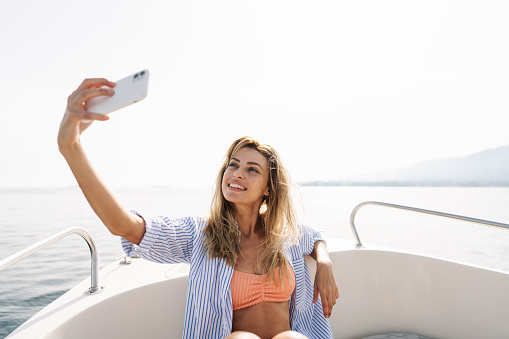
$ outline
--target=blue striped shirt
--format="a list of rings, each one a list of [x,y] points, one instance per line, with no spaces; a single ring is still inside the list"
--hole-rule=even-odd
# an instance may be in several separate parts
[[[184,325],[183,338],[225,338],[231,333],[233,312],[230,283],[234,268],[229,267],[224,259],[212,259],[208,258],[204,245],[203,229],[206,225],[207,219],[190,217],[180,218],[154,217],[134,211],[133,212],[145,219],[146,233],[139,246],[122,239],[122,246],[125,253],[129,255],[138,255],[145,259],[160,263],[186,263],[190,264]],[[333,338],[329,321],[324,317],[320,297],[316,303],[312,303],[314,288],[304,257],[312,252],[315,242],[322,239],[319,233],[306,226],[302,226],[302,230],[297,243],[286,248],[285,255],[294,270],[296,278],[296,287],[290,300],[290,325],[292,330],[299,332],[311,339]]]

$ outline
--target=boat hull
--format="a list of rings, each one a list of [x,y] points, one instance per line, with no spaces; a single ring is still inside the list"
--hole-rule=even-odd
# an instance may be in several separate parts
[[[431,338],[509,338],[509,274],[492,270],[410,253],[384,249],[353,249],[351,245],[335,247],[331,241],[331,257],[340,290],[340,297],[330,320],[335,338],[349,339],[366,337],[382,333],[412,333]],[[40,338],[121,338],[125,339],[145,337],[156,338],[179,338],[182,334],[188,269],[187,265],[166,265],[150,263],[141,259],[133,259],[132,265],[120,265],[118,260],[101,270],[101,280],[106,289],[99,295],[88,296],[83,294],[89,281],[85,281],[65,294],[36,315],[10,335],[9,339]],[[306,258],[312,275],[316,268],[312,259]]]

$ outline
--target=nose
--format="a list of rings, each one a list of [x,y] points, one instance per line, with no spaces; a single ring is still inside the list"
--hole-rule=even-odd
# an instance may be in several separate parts
[[[239,168],[237,168],[233,174],[234,177],[237,178],[243,178],[244,176],[242,170]]]

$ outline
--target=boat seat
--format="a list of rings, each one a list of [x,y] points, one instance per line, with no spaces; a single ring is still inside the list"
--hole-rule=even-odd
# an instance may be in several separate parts
[[[430,338],[414,334],[402,333],[387,333],[385,334],[380,334],[367,337],[363,338],[364,339],[430,339]]]

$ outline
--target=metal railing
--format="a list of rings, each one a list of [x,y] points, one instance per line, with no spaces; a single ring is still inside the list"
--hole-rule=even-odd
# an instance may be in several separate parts
[[[91,287],[84,293],[88,295],[98,294],[103,291],[104,287],[99,286],[99,260],[97,248],[95,241],[89,232],[81,228],[69,228],[46,238],[0,261],[0,271],[31,255],[65,237],[72,234],[76,234],[82,237],[87,243],[89,247],[91,255]]]
[[[357,205],[353,210],[350,217],[350,226],[356,242],[355,247],[358,248],[362,248],[363,246],[359,237],[355,224],[354,220],[357,213],[361,208],[368,205],[372,205],[381,206],[399,209],[421,213],[444,217],[468,222],[480,224],[492,227],[495,227],[507,230],[509,230],[509,225],[507,224],[496,222],[473,218],[429,210],[387,203],[382,202],[370,201],[366,201],[368,202],[363,202]]]

